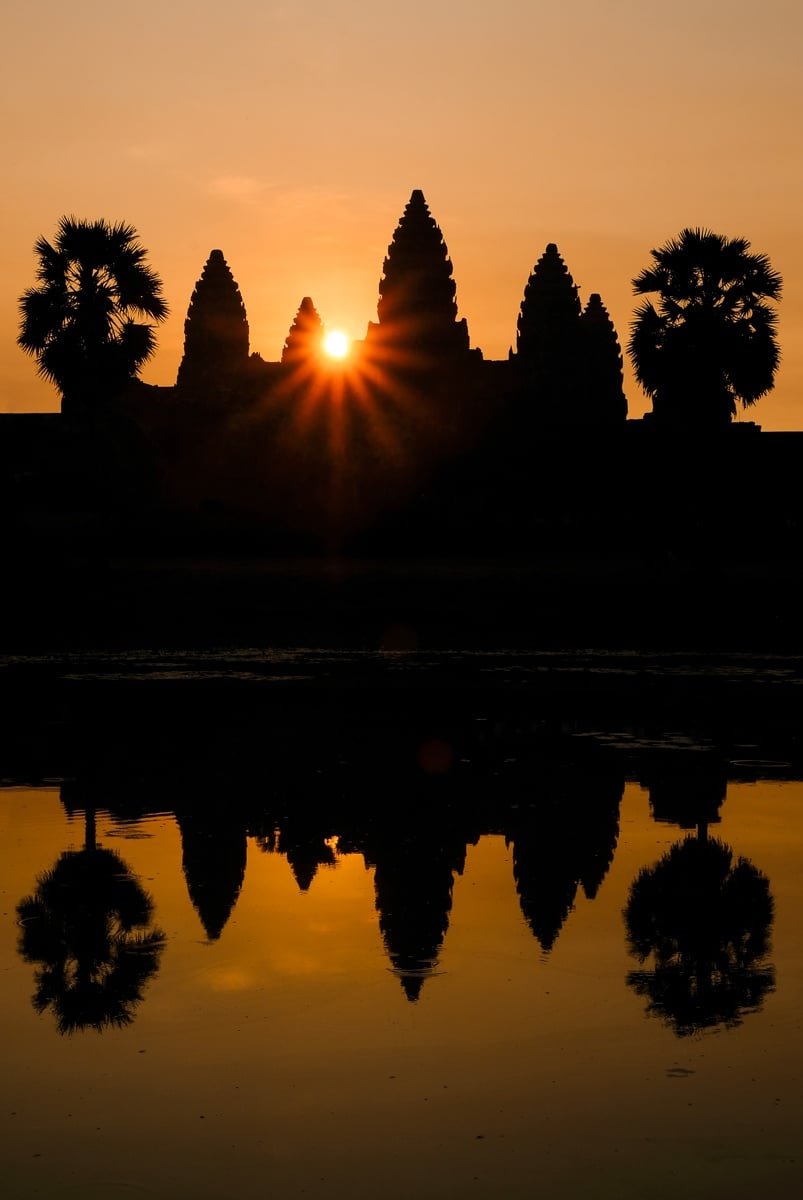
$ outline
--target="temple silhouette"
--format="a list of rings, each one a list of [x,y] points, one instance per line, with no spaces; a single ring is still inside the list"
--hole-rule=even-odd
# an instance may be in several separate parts
[[[515,343],[507,361],[491,362],[470,345],[467,320],[458,313],[456,282],[446,243],[420,189],[413,190],[388,247],[378,287],[377,315],[342,365],[326,359],[321,350],[326,326],[309,295],[300,301],[278,361],[267,361],[251,347],[246,304],[222,249],[212,249],[190,297],[184,328],[184,349],[174,388],[154,387],[135,381],[93,418],[91,436],[74,400],[70,416],[31,415],[0,417],[6,483],[24,524],[31,505],[47,511],[50,496],[60,496],[61,513],[100,506],[159,537],[168,528],[176,534],[222,536],[256,528],[267,547],[313,549],[322,545],[360,548],[379,539],[400,547],[435,530],[456,545],[468,523],[478,534],[478,497],[488,537],[516,538],[522,510],[544,507],[528,486],[544,469],[532,459],[539,435],[623,431],[627,408],[622,386],[622,354],[618,336],[597,293],[582,308],[577,288],[554,243],[547,246],[525,286]]]
[[[192,294],[185,323],[185,346],[176,381],[176,388],[193,396],[202,397],[209,393],[230,392],[238,385],[249,351],[249,330],[244,303],[221,250],[213,249]]]
[[[403,403],[405,386],[413,389],[412,399],[427,403],[418,390],[425,388],[434,403],[444,404],[443,388],[452,383],[463,391],[461,422],[470,416],[475,405],[490,403],[489,397],[530,402],[531,422],[548,428],[619,427],[628,415],[622,383],[622,354],[618,336],[598,293],[592,294],[583,310],[576,286],[554,243],[549,243],[526,283],[517,328],[516,345],[507,362],[486,363],[480,349],[471,349],[467,321],[459,316],[453,267],[441,229],[430,212],[422,190],[415,189],[390,240],[378,287],[377,321],[369,321],[364,340],[351,345],[352,369],[344,393],[375,389],[375,399]],[[194,398],[217,399],[222,406],[248,405],[256,393],[288,392],[282,385],[293,371],[322,372],[321,351],[325,327],[312,298],[305,295],[292,322],[278,364],[264,361],[258,353],[249,353],[248,322],[242,296],[221,250],[212,250],[192,295],[185,324],[185,344],[175,388]]]
[[[796,483],[803,433],[764,433],[753,422],[663,420],[661,405],[642,419],[628,419],[621,340],[598,291],[583,299],[556,242],[546,244],[526,282],[508,356],[490,361],[471,343],[445,238],[421,191],[415,189],[391,237],[379,279],[376,317],[342,362],[323,353],[326,319],[309,294],[288,304],[286,339],[277,360],[267,360],[252,346],[246,303],[222,248],[211,249],[188,302],[183,352],[174,387],[155,387],[134,379],[104,404],[83,412],[74,395],[66,413],[0,415],[0,473],[10,552],[30,586],[9,597],[13,628],[24,638],[51,624],[39,578],[52,563],[75,581],[61,592],[62,639],[99,637],[106,625],[138,633],[149,622],[154,638],[208,638],[211,618],[218,643],[245,637],[250,612],[269,606],[274,622],[282,609],[257,580],[218,602],[219,583],[190,595],[171,578],[154,598],[141,572],[110,596],[86,604],[86,563],[173,561],[175,556],[368,560],[484,561],[491,564],[475,590],[422,577],[406,613],[397,613],[400,592],[370,596],[358,579],[353,591],[311,578],[306,592],[288,597],[282,619],[302,641],[353,634],[311,629],[329,616],[380,642],[389,626],[454,628],[453,612],[498,644],[502,627],[563,644],[743,644],[746,626],[730,599],[738,589],[753,630],[788,642],[798,631],[794,586],[764,587],[764,569],[743,565],[767,557],[797,580],[803,499]],[[547,564],[522,587],[492,575],[504,561],[534,562],[538,554]],[[619,564],[647,571],[648,604],[632,606]],[[97,571],[91,583],[100,598],[103,588]]]

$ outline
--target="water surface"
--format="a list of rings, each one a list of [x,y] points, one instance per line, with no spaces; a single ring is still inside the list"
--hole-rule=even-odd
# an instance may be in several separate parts
[[[173,769],[137,788],[137,769],[121,761],[117,775],[0,790],[0,1007],[4,1042],[0,1133],[0,1175],[6,1197],[294,1197],[532,1197],[793,1197],[803,1184],[798,1145],[803,1106],[801,1008],[803,997],[803,784],[791,778],[724,782],[718,774],[660,772],[641,785],[624,766],[553,759],[521,781],[515,763],[491,762],[480,789],[436,783],[454,769],[454,748],[433,738],[419,749],[418,769],[436,781],[402,804],[390,777],[376,777],[374,804],[351,804],[334,768],[323,772],[325,801],[292,794],[284,774],[273,792],[242,781],[211,798],[196,778]],[[698,921],[690,922],[682,887],[699,867]],[[674,846],[685,858],[680,869],[665,866]]]

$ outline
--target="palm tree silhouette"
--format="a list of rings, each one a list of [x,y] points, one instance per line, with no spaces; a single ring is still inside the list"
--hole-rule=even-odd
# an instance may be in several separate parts
[[[42,237],[34,244],[38,256],[37,283],[20,297],[20,331],[17,340],[22,349],[39,360],[39,373],[56,384],[62,393],[62,411],[71,415],[90,413],[133,378],[155,350],[154,322],[164,321],[168,311],[158,276],[145,263],[146,252],[131,224],[88,221],[66,216],[60,219],[53,244]]]
[[[671,847],[658,863],[641,871],[632,885],[624,913],[629,951],[643,964],[652,957],[655,969],[631,972],[626,980],[636,993],[648,1000],[647,1012],[662,1017],[677,1035],[685,1036],[716,1025],[739,1026],[744,1013],[757,1010],[775,984],[774,968],[766,961],[774,906],[767,879],[747,858],[734,859],[732,849],[716,839],[691,837]]]
[[[648,299],[636,310],[628,349],[640,384],[653,400],[655,416],[666,423],[706,426],[726,425],[736,413],[737,401],[748,407],[772,388],[780,354],[775,331],[776,313],[767,301],[780,299],[782,280],[765,255],[749,254],[750,243],[742,238],[729,239],[708,230],[687,228],[659,249],[650,251],[654,262],[632,282],[637,295],[659,294],[658,308]]]
[[[121,1027],[130,1024],[146,983],[157,971],[166,939],[164,932],[152,925],[153,907],[152,900],[116,853],[96,845],[94,810],[86,809],[86,836],[83,850],[63,852],[52,869],[39,876],[35,892],[16,906],[21,931],[18,950],[25,961],[38,964],[32,1003],[37,1013],[51,1008],[62,1035],[89,1028],[101,1031],[108,1027]]]

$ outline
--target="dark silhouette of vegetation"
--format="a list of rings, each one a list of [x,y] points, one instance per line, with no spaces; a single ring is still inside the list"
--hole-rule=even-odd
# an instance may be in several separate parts
[[[718,1025],[737,1027],[745,1014],[758,1009],[775,984],[774,968],[766,962],[774,907],[767,878],[746,858],[734,859],[732,849],[714,839],[690,837],[672,847],[655,866],[641,871],[632,885],[624,914],[630,951],[642,964],[652,957],[654,969],[630,972],[626,982],[648,1001],[648,1012],[660,1016],[678,1036],[685,1036]]]
[[[24,960],[38,965],[33,1005],[37,1012],[52,1009],[62,1035],[90,1028],[97,1030],[131,1024],[146,983],[156,974],[166,939],[164,933],[153,925],[153,902],[116,853],[96,845],[94,808],[87,805],[84,849],[62,853],[53,869],[38,877],[36,891],[17,905],[17,915],[22,928],[18,949]]]
[[[772,388],[780,357],[776,334],[776,314],[769,301],[779,300],[783,282],[765,255],[749,253],[750,243],[744,238],[729,239],[708,230],[687,228],[660,248],[652,251],[653,264],[632,281],[636,295],[658,294],[658,307],[646,299],[636,311],[629,347],[638,381],[653,401],[655,417],[667,424],[714,428],[727,424],[737,412],[737,402],[748,408]]]
[[[185,322],[184,354],[178,371],[177,387],[197,394],[224,393],[236,385],[244,372],[249,356],[249,328],[242,296],[221,250],[213,248],[192,294]]]
[[[380,345],[401,366],[434,366],[443,359],[469,349],[469,338],[466,320],[457,320],[456,286],[453,277],[453,267],[440,229],[431,215],[422,191],[415,189],[393,235],[383,266],[383,276],[379,284],[378,323],[369,326],[367,343]]]
[[[135,377],[156,348],[154,325],[164,320],[168,312],[158,276],[145,263],[146,254],[132,225],[75,219],[65,216],[59,221],[56,238],[52,244],[43,237],[36,242],[35,251],[39,259],[36,286],[27,290],[19,300],[20,318],[19,346],[38,360],[40,374],[55,383],[62,393],[62,411],[67,415],[91,415]]]
[[[285,341],[281,357],[282,363],[306,363],[320,355],[324,336],[324,326],[310,297],[304,297]]]

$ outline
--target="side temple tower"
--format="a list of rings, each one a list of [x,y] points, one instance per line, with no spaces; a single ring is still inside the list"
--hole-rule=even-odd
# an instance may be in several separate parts
[[[221,250],[213,248],[192,294],[185,322],[184,354],[178,371],[177,388],[204,395],[226,391],[233,387],[248,361],[249,349],[249,330],[245,307],[239,290]]]

